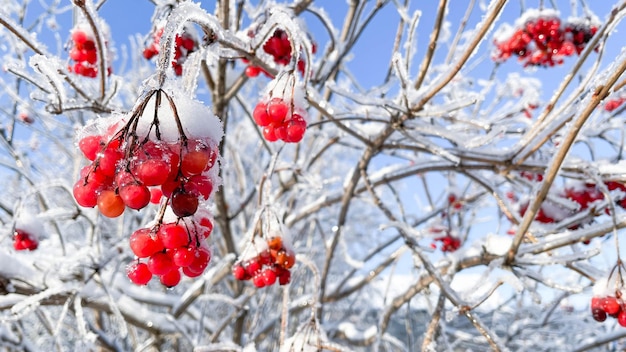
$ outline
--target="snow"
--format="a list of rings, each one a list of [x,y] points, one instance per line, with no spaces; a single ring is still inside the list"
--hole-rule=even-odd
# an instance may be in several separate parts
[[[157,113],[162,140],[166,142],[177,142],[180,138],[180,134],[177,123],[179,121],[182,127],[182,131],[189,139],[200,139],[204,140],[208,139],[214,147],[220,142],[223,136],[223,129],[221,121],[212,113],[211,109],[199,101],[194,99],[173,83],[165,86],[163,89],[173,102],[173,107],[163,95],[159,107],[158,105]],[[147,102],[140,117],[137,127],[137,133],[140,137],[144,137],[150,134],[150,139],[157,139],[153,128],[151,132],[155,109],[156,93]]]
[[[376,336],[377,330],[376,326],[371,326],[363,331],[357,329],[355,325],[349,322],[341,322],[336,328],[343,333],[349,340],[363,341],[367,340]]]
[[[511,246],[513,237],[505,235],[499,235],[491,233],[486,235],[485,247],[486,251],[492,254],[501,256],[506,254]]]

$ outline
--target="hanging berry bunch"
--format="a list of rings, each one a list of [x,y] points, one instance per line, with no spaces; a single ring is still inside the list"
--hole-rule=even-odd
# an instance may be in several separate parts
[[[438,217],[434,218],[431,220],[427,229],[428,235],[433,237],[430,246],[433,250],[438,248],[443,252],[454,252],[460,248],[463,242],[454,226],[454,222],[452,217],[463,214],[466,207],[467,200],[463,199],[459,192],[455,189],[451,189],[446,198],[445,210],[441,211]]]
[[[68,68],[70,71],[82,76],[94,78],[98,75],[98,53],[96,43],[95,36],[90,26],[85,23],[78,23],[71,31],[71,42],[72,46],[69,53],[70,58],[74,61],[74,65],[69,65]],[[110,75],[112,71],[110,65],[107,69],[107,75]],[[106,60],[107,63],[112,62],[108,56]],[[106,52],[109,57],[111,53]]]
[[[552,198],[543,202],[534,220],[540,223],[547,224],[556,223],[570,218],[575,216],[581,212],[591,209],[599,202],[606,198],[600,187],[593,182],[569,182],[566,186],[551,193]],[[604,185],[608,191],[612,193],[615,204],[622,208],[626,208],[626,200],[623,195],[626,195],[626,185],[616,181],[605,181]],[[589,217],[569,226],[569,230],[574,230],[585,224],[592,222],[593,218],[597,214],[591,213]],[[523,200],[519,207],[519,215],[523,217],[528,207],[528,200]],[[610,209],[606,208],[605,213],[610,214]],[[569,207],[563,206],[568,203],[573,205]]]
[[[264,52],[272,57],[275,64],[281,66],[287,66],[291,63],[293,52],[293,48],[287,32],[281,29],[276,29],[268,40],[264,42],[261,48]],[[256,77],[261,73],[272,78],[274,76],[267,72],[260,67],[250,64],[246,58],[241,60],[248,65],[245,71],[246,75],[251,78]],[[301,56],[296,63],[298,72],[302,75],[305,75],[306,66],[306,62]],[[257,34],[255,29],[251,29],[248,33],[249,38],[254,38]],[[315,54],[317,49],[316,45],[313,41],[311,44],[311,54]]]
[[[453,252],[459,249],[462,243],[460,238],[451,234],[449,231],[445,231],[445,234],[442,236],[436,237],[430,247],[436,250],[437,246],[436,242],[441,242],[440,249],[443,252]]]
[[[211,257],[211,253],[207,243],[213,227],[208,211],[199,211],[191,217],[179,218],[170,215],[158,220],[151,226],[138,229],[131,235],[129,240],[130,248],[138,259],[127,266],[127,275],[134,284],[145,285],[151,280],[153,276],[158,276],[162,284],[167,287],[177,286],[181,279],[181,273],[190,278],[200,276],[209,264]]]
[[[183,69],[183,65],[190,54],[198,50],[198,42],[194,36],[187,30],[184,30],[181,34],[177,34],[175,38],[174,59],[172,62],[172,66],[176,75],[181,77]],[[149,60],[159,54],[160,41],[164,30],[164,25],[162,24],[154,29],[152,35],[152,40],[143,51],[143,55],[145,59]]]
[[[596,281],[593,288],[593,295],[590,306],[593,319],[599,322],[604,322],[609,317],[616,319],[620,326],[626,327],[626,303],[624,300],[625,294],[623,277],[622,276],[623,265],[620,260],[617,265],[613,270],[608,278],[603,278]]]
[[[526,11],[524,15],[517,21],[514,27],[507,25],[501,27],[494,40],[496,51],[492,59],[497,62],[503,62],[513,56],[517,56],[519,61],[525,66],[541,66],[545,67],[563,64],[563,58],[581,53],[598,29],[598,22],[591,14],[584,18],[578,18],[570,19],[564,23],[560,20],[558,11],[547,9],[540,10],[532,9]]]
[[[165,286],[171,287],[175,285],[177,275],[166,276],[169,272],[183,268],[183,272],[189,276],[196,276],[202,273],[210,257],[205,241],[212,228],[210,217],[205,214],[196,216],[203,203],[209,199],[215,185],[219,180],[217,164],[217,145],[222,136],[223,131],[220,121],[205,107],[182,92],[174,89],[170,92],[160,89],[151,91],[145,95],[131,113],[111,120],[100,119],[95,121],[84,129],[78,143],[79,148],[91,163],[82,169],[80,176],[73,189],[74,196],[78,204],[85,207],[97,207],[100,213],[108,217],[118,217],[128,208],[139,210],[145,208],[156,194],[162,194],[161,209],[154,223],[147,228],[138,230],[131,238],[131,247],[138,258],[148,258],[147,263],[135,262],[128,272],[132,281],[140,284],[151,280],[145,269],[160,277]],[[173,261],[174,255],[179,250],[188,252],[196,262]],[[165,218],[166,211],[172,215]]]
[[[32,251],[38,248],[39,242],[37,238],[32,234],[24,230],[16,228],[14,232],[13,239],[13,245],[14,249],[19,251],[26,250]]]
[[[614,97],[607,99],[607,100],[604,104],[604,110],[608,112],[612,112],[617,109],[621,107],[626,100],[626,97],[622,96],[616,96],[618,97]]]
[[[39,241],[44,235],[43,231],[44,225],[40,219],[31,214],[24,211],[20,210],[15,219],[13,234],[13,248],[18,251],[24,251],[26,250],[31,251],[36,250],[39,246]]]
[[[262,129],[263,135],[266,140],[272,142],[279,140],[290,143],[297,143],[301,141],[306,130],[307,124],[306,119],[308,115],[305,109],[306,103],[303,90],[297,83],[294,74],[285,73],[280,75],[272,81],[268,87],[269,88],[265,96],[256,106],[253,112],[253,119]]]
[[[248,250],[255,253],[255,254],[237,262],[233,267],[233,274],[236,279],[241,281],[250,280],[258,288],[272,285],[277,282],[281,285],[285,285],[289,283],[291,278],[291,274],[290,270],[295,263],[295,255],[292,249],[283,242],[283,237],[278,234],[266,240],[255,240],[255,246]]]
[[[291,279],[291,274],[290,270],[294,265],[296,261],[295,254],[290,243],[290,237],[287,230],[278,223],[276,215],[270,209],[266,209],[263,214],[265,221],[258,220],[256,230],[250,242],[238,260],[233,266],[233,276],[238,280],[243,281],[250,280],[258,288],[274,285],[277,281],[280,285],[285,285],[289,283]]]

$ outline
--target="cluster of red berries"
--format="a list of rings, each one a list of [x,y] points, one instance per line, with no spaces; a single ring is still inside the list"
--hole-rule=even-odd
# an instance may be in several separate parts
[[[601,297],[596,296],[592,297],[590,306],[593,319],[599,322],[603,322],[607,319],[607,315],[618,320],[619,325],[626,327],[626,306],[621,297],[621,292],[617,291],[615,295],[609,295]]]
[[[126,269],[127,275],[132,282],[138,285],[146,285],[154,276],[158,276],[162,284],[167,287],[174,287],[181,281],[181,273],[190,278],[200,276],[209,264],[211,257],[211,253],[207,245],[206,239],[210,236],[213,226],[212,222],[208,217],[200,216],[195,216],[191,218],[181,219],[175,222],[162,223],[151,227],[138,229],[131,235],[129,241],[131,249],[138,259],[130,263]]]
[[[187,140],[183,143],[168,143],[149,140],[134,146],[129,143],[123,143],[123,134],[118,132],[111,139],[104,135],[89,135],[81,139],[78,144],[85,157],[93,163],[81,169],[81,176],[73,188],[74,197],[80,206],[89,207],[97,206],[99,211],[107,217],[116,217],[122,214],[126,207],[139,210],[147,206],[150,202],[158,203],[162,195],[169,197],[172,210],[179,217],[191,216],[197,211],[200,199],[208,199],[213,189],[213,184],[208,172],[215,165],[216,153],[204,140]]]
[[[463,207],[463,201],[460,199],[458,197],[455,193],[450,193],[448,196],[448,201],[449,207],[451,210],[458,211],[462,209]]]
[[[278,235],[267,240],[267,249],[262,250],[253,257],[234,264],[233,269],[233,274],[236,279],[241,281],[250,280],[258,288],[273,285],[277,280],[281,286],[289,283],[291,278],[291,274],[290,270],[295,263],[295,255],[292,249],[285,245],[283,239]]]
[[[578,208],[575,212],[563,208],[549,201],[545,201],[542,205],[535,218],[535,221],[546,224],[558,222],[575,215],[576,212],[585,210],[590,208],[594,202],[603,200],[605,197],[598,185],[592,182],[587,182],[579,185],[565,187],[562,191],[557,194],[557,196],[577,203]],[[605,181],[604,184],[609,191],[614,191],[618,190],[626,194],[626,185],[616,181]],[[616,199],[616,205],[626,209],[626,197],[621,196]],[[524,202],[519,209],[519,215],[523,217],[528,207],[528,202]],[[533,180],[541,181],[544,177],[540,174],[535,174]],[[572,230],[579,228],[583,223],[571,225],[569,228]],[[524,177],[530,177],[531,173],[525,173]],[[608,207],[605,211],[609,213]]]
[[[611,112],[619,108],[625,101],[626,103],[626,98],[624,97],[617,97],[619,98],[614,98],[609,100],[605,102],[604,107],[605,111],[610,112]]]
[[[14,249],[19,251],[26,250],[32,251],[38,248],[39,243],[36,237],[28,232],[24,230],[16,228],[13,237],[13,245]]]
[[[435,242],[441,242],[440,250],[443,252],[453,252],[457,250],[462,244],[460,239],[451,235],[452,234],[447,234],[444,236],[434,238],[434,242],[430,245],[434,249],[438,248]]]
[[[554,11],[531,11],[526,17],[526,21],[519,25],[515,29],[494,40],[497,51],[493,59],[498,62],[504,61],[515,55],[526,66],[551,66],[563,64],[563,57],[580,54],[587,44],[598,30],[598,26],[588,19],[578,20],[562,23]]]
[[[69,53],[70,58],[76,62],[68,67],[70,71],[82,76],[93,78],[97,77],[98,71],[97,63],[98,59],[98,53],[96,47],[94,38],[87,26],[79,25],[72,29],[71,37],[73,45]],[[111,67],[107,67],[107,74],[110,75],[112,71]]]
[[[176,35],[175,40],[175,47],[174,60],[171,62],[175,73],[178,77],[182,75],[183,65],[189,55],[198,49],[197,42],[192,35],[185,31],[179,35]],[[152,59],[154,56],[158,55],[159,51],[160,41],[163,34],[164,28],[162,26],[154,32],[152,41],[143,51],[143,57],[148,60]]]
[[[443,252],[453,252],[459,249],[462,244],[461,239],[456,236],[452,234],[451,230],[447,226],[441,225],[433,225],[427,230],[435,236],[430,246],[433,250],[438,248],[437,242],[441,242],[440,250]],[[445,213],[444,217],[448,215]]]
[[[297,143],[301,141],[306,130],[307,124],[305,119],[306,113],[304,109],[295,107],[294,101],[288,102],[280,98],[275,97],[267,101],[262,101],[257,104],[253,112],[253,118],[256,123],[263,128],[262,130],[264,138],[268,141],[273,142],[279,140],[291,143]]]
[[[292,45],[286,32],[280,29],[276,29],[272,36],[263,44],[262,48],[264,52],[272,56],[277,65],[285,66],[290,63],[292,55]],[[252,65],[248,65],[244,73],[249,77],[256,77],[261,73],[273,78],[274,77],[260,67]],[[297,68],[300,74],[304,75],[306,64],[303,59],[299,59],[297,63]],[[315,54],[316,50],[316,45],[312,44],[312,53]],[[249,31],[249,36],[254,38],[255,34],[254,31]],[[247,64],[250,62],[246,59],[241,60]]]

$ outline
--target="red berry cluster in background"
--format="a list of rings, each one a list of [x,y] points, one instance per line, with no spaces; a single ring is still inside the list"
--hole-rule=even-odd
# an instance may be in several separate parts
[[[618,98],[614,98],[607,100],[604,104],[604,110],[608,112],[612,112],[620,107],[625,101],[626,103],[626,98],[624,97],[616,97]]]
[[[79,24],[72,29],[71,36],[73,46],[70,50],[69,55],[74,62],[74,64],[67,67],[70,71],[82,76],[94,78],[98,75],[98,68],[97,64],[98,60],[98,54],[93,33],[87,25]],[[111,67],[107,67],[107,74],[110,75],[112,71]]]
[[[139,210],[147,206],[151,201],[157,204],[160,193],[169,199],[172,210],[178,217],[192,216],[198,208],[200,199],[207,200],[213,189],[213,183],[208,173],[215,164],[216,152],[204,140],[187,140],[181,143],[170,143],[149,140],[134,145],[124,142],[124,135],[119,131],[112,136],[102,135],[88,135],[79,140],[78,146],[86,158],[93,162],[81,170],[81,174],[73,189],[74,196],[79,205],[86,207],[97,207],[102,214],[108,217],[116,217],[122,214],[126,207]]]
[[[448,233],[444,236],[434,238],[434,242],[430,245],[433,249],[437,248],[436,242],[441,242],[440,250],[443,252],[453,252],[457,250],[462,244],[460,239]]]
[[[137,259],[127,267],[127,274],[131,281],[137,284],[147,284],[153,276],[158,276],[163,286],[174,287],[181,279],[181,272],[189,278],[201,275],[209,263],[211,255],[206,241],[213,227],[205,202],[210,198],[215,183],[219,181],[217,144],[222,136],[221,122],[203,104],[177,91],[169,92],[160,89],[148,92],[132,112],[95,120],[84,128],[77,146],[90,163],[81,170],[80,177],[74,185],[73,194],[78,204],[84,207],[96,207],[101,214],[108,217],[118,217],[128,208],[141,210],[151,203],[160,204],[155,221],[147,227],[136,230],[130,237],[130,246]],[[198,116],[204,117],[200,123]]]
[[[258,288],[273,285],[277,280],[280,285],[285,285],[289,283],[291,278],[291,274],[290,270],[295,263],[295,255],[292,249],[288,247],[280,236],[274,236],[267,240],[267,248],[259,251],[255,256],[244,260],[234,264],[233,269],[233,274],[236,279],[241,281],[250,280]]]
[[[278,65],[285,66],[290,63],[292,56],[292,46],[287,33],[281,29],[276,29],[271,37],[263,44],[262,48],[264,52],[272,56],[274,61]],[[273,76],[261,68],[250,64],[246,67],[245,74],[249,77],[257,77],[261,72],[267,76],[273,78]],[[297,68],[300,73],[304,75],[306,64],[304,60],[300,58],[297,63]],[[313,42],[312,49],[312,54],[315,54],[316,50],[316,46]],[[254,38],[255,34],[254,31],[249,31],[249,36]],[[241,60],[248,65],[249,61],[246,59]]]
[[[601,297],[594,296],[591,300],[591,311],[593,319],[599,322],[604,322],[607,318],[607,316],[617,319],[619,326],[626,327],[626,309],[625,302],[621,298],[621,293],[617,290],[616,295],[612,295]]]
[[[438,247],[437,241],[441,244],[439,248],[443,252],[453,252],[459,249],[462,244],[461,238],[453,234],[451,230],[448,226],[441,224],[433,224],[428,228],[428,232],[434,236],[433,241],[429,246],[433,249],[437,249]],[[443,218],[448,217],[447,213],[444,213]]]
[[[131,235],[129,240],[130,248],[138,259],[130,263],[126,269],[127,275],[132,282],[138,285],[146,285],[154,276],[158,276],[162,284],[167,287],[174,287],[181,281],[181,273],[190,278],[201,276],[209,263],[212,255],[205,240],[210,236],[213,226],[211,220],[205,216],[195,216],[190,218],[180,219],[174,222],[158,223],[152,227],[138,229]]]
[[[545,224],[550,224],[559,222],[572,217],[581,212],[592,208],[596,203],[605,199],[605,196],[600,187],[596,184],[592,182],[583,182],[585,183],[572,184],[565,186],[559,191],[551,193],[553,200],[549,198],[542,203],[541,207],[537,213],[534,221]],[[615,204],[620,207],[626,209],[626,184],[615,181],[605,181],[604,185],[609,192],[614,193]],[[569,230],[574,230],[585,224],[590,223],[596,214],[590,214],[591,216],[569,226]],[[522,173],[522,177],[534,181],[540,182],[544,177],[540,174],[527,173]],[[521,203],[519,207],[519,214],[523,217],[527,210],[529,202],[526,200]],[[575,209],[564,207],[557,203],[559,199],[565,202],[572,202],[576,205]],[[518,200],[513,197],[508,198],[514,202]],[[610,209],[606,208],[605,213],[610,214]],[[616,193],[613,191],[620,191]]]
[[[262,128],[263,135],[266,140],[272,142],[279,140],[291,143],[296,143],[301,141],[306,131],[307,123],[305,119],[306,111],[300,107],[296,107],[294,101],[286,101],[282,98],[278,97],[274,97],[267,101],[262,101],[257,104],[253,112],[253,120]]]
[[[26,250],[32,251],[38,248],[39,242],[37,238],[32,234],[24,230],[16,228],[14,232],[13,239],[13,245],[14,249],[19,251]]]
[[[178,77],[182,75],[183,65],[189,55],[198,50],[197,40],[190,34],[185,31],[179,35],[176,35],[175,40],[175,47],[174,60],[171,62],[175,73]],[[144,58],[148,60],[152,59],[154,56],[158,55],[159,51],[160,41],[163,34],[164,28],[161,27],[154,31],[152,42],[144,49],[143,54]]]
[[[587,44],[598,30],[598,25],[589,18],[572,20],[563,24],[557,12],[550,10],[530,10],[517,24],[515,28],[503,31],[494,41],[497,50],[492,60],[502,62],[513,56],[517,56],[519,61],[523,62],[524,66],[553,66],[562,64],[564,57],[580,54]]]

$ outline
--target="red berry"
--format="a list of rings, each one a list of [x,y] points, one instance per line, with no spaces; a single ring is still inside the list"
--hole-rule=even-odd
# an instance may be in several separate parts
[[[160,188],[152,187],[154,188],[150,188],[150,195],[151,193],[150,199],[150,203],[155,204],[159,204],[160,202],[160,200],[163,195],[162,191]]]
[[[265,127],[263,126],[268,126],[272,121],[269,116],[266,103],[262,102],[259,102],[256,106],[253,112],[253,118],[256,123],[260,126]]]
[[[610,296],[603,298],[602,302],[602,307],[605,312],[610,315],[617,314],[620,310],[620,305],[616,297]]]
[[[265,284],[267,286],[273,285],[276,281],[277,277],[276,272],[269,268],[266,268],[263,272],[261,276],[262,276]]]
[[[287,141],[288,139],[287,129],[285,124],[278,124],[280,125],[276,125],[274,129],[274,133],[276,137],[277,138],[284,141]]]
[[[194,175],[201,173],[207,166],[210,158],[208,153],[204,150],[194,151],[190,151],[183,155],[182,163],[181,168],[182,173],[187,176]]]
[[[101,184],[97,184],[96,182],[89,182],[85,183],[84,179],[79,179],[76,183],[73,188],[73,194],[76,201],[80,206],[87,207],[94,207],[97,205],[98,201],[97,202],[98,197],[97,192],[101,189]]]
[[[210,261],[211,255],[210,251],[206,248],[201,247],[197,249],[196,254],[194,260],[191,265],[188,266],[189,269],[194,272],[200,272],[200,273],[204,272]]]
[[[147,186],[155,186],[162,185],[167,179],[170,171],[170,167],[165,160],[157,159],[149,159],[142,162],[135,167],[134,172],[135,176],[144,184]]]
[[[286,285],[290,283],[291,276],[291,272],[288,270],[283,270],[278,274],[279,285]]]
[[[130,248],[137,257],[142,258],[148,257],[156,253],[161,251],[165,248],[159,237],[155,234],[148,228],[142,228],[137,230],[130,236],[129,241]]]
[[[255,276],[261,269],[261,265],[259,261],[255,259],[250,260],[244,264],[246,271],[249,276]]]
[[[174,270],[176,267],[171,258],[165,253],[161,252],[157,252],[150,257],[148,261],[148,267],[150,271],[155,275],[162,275],[166,274],[172,270]]]
[[[145,185],[139,184],[129,184],[119,188],[119,195],[122,199],[124,203],[130,208],[135,209],[141,209],[148,205],[150,201],[151,195],[150,191]]]
[[[97,200],[98,209],[104,216],[112,218],[120,216],[124,212],[125,208],[125,204],[121,197],[112,190],[104,190],[99,193]]]
[[[278,140],[278,138],[275,133],[275,129],[273,125],[268,125],[263,128],[262,132],[265,139],[270,142],[274,142]]]
[[[181,274],[179,270],[175,269],[165,274],[160,276],[160,282],[165,286],[169,288],[176,286],[180,282],[181,278]]]
[[[71,36],[72,40],[75,44],[82,45],[87,42],[89,38],[87,34],[84,32],[80,30],[73,30]]]
[[[158,231],[158,236],[161,241],[165,247],[171,249],[185,246],[190,242],[189,235],[186,230],[183,226],[173,223],[165,224],[160,227]]]
[[[129,172],[125,171],[121,171],[116,174],[115,179],[115,184],[116,184],[118,188],[123,187],[127,185],[136,183],[135,177]]]
[[[285,140],[287,142],[296,143],[301,141],[304,135],[306,128],[306,122],[300,115],[294,114],[292,118],[288,123],[286,127],[287,137]]]
[[[203,270],[195,270],[190,267],[183,267],[182,270],[184,275],[191,278],[197,277],[202,275],[203,274]]]
[[[146,285],[151,279],[153,275],[146,264],[141,262],[133,262],[126,267],[126,272],[128,277],[134,284],[141,285]]]
[[[622,310],[619,314],[617,318],[619,325],[623,327],[626,327],[626,311]]]
[[[280,98],[272,98],[267,105],[267,110],[270,120],[274,123],[282,123],[285,119],[289,111],[289,107],[285,101]]]
[[[180,189],[173,192],[171,199],[171,206],[172,210],[176,216],[181,217],[186,217],[195,214],[197,210],[199,203],[198,197],[192,194],[184,192]]]
[[[213,185],[210,178],[206,176],[200,175],[195,175],[190,177],[185,186],[185,189],[190,193],[199,197],[201,196],[204,200],[208,199],[213,189]]]
[[[196,248],[186,247],[174,248],[173,252],[172,257],[174,264],[180,267],[187,267],[192,264],[195,258],[196,252]]]
[[[241,264],[235,264],[233,267],[233,275],[235,278],[236,279],[241,281],[247,279],[247,275],[246,271]]]
[[[262,70],[260,67],[250,65],[246,67],[245,72],[246,76],[250,77],[251,78],[256,77],[260,74]]]
[[[95,160],[96,157],[102,146],[102,137],[97,135],[90,135],[92,136],[87,136],[83,138],[78,142],[78,146],[81,151],[86,158],[91,161]]]
[[[262,288],[266,286],[265,280],[262,274],[258,274],[252,277],[252,281],[254,285],[258,288]]]
[[[107,176],[114,177],[116,173],[117,163],[123,158],[123,154],[120,149],[119,151],[120,143],[118,140],[113,140],[109,144],[103,152],[98,160],[98,168],[100,172]]]

